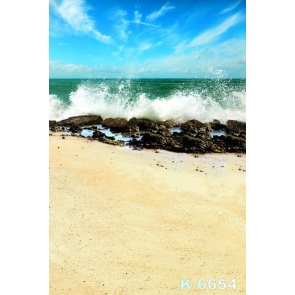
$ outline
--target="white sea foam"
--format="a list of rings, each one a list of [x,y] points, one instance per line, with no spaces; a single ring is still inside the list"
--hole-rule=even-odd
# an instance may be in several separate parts
[[[208,95],[191,91],[175,91],[168,97],[163,98],[159,97],[151,100],[146,93],[140,93],[134,98],[130,100],[129,86],[126,84],[119,85],[118,91],[114,93],[110,89],[108,85],[101,83],[97,86],[81,84],[75,92],[70,93],[69,98],[69,103],[67,104],[60,99],[55,95],[49,95],[49,118],[52,120],[61,120],[72,116],[92,114],[100,115],[104,118],[114,117],[123,117],[129,119],[133,117],[140,118],[149,118],[155,120],[164,120],[173,119],[182,122],[192,119],[197,119],[203,122],[208,122],[217,119],[225,123],[228,119],[232,119],[246,121],[246,92],[226,91],[217,101]]]

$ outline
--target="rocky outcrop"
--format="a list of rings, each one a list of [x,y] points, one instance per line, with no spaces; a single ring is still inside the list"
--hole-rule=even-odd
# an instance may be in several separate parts
[[[141,131],[157,131],[158,129],[158,123],[149,119],[141,118],[143,119],[132,118],[129,120],[129,124],[133,126],[138,126]]]
[[[70,126],[74,124],[76,125],[83,126],[87,126],[97,124],[101,124],[101,123],[103,120],[101,116],[91,115],[85,115],[81,116],[77,116],[71,117],[67,119],[56,122],[57,125],[60,126]]]
[[[179,125],[175,121],[171,120],[156,122],[152,120],[144,118],[139,119],[135,118],[128,120],[124,118],[107,118],[104,120],[99,116],[76,116],[58,122],[54,121],[49,121],[49,128],[53,131],[65,131],[64,125],[74,135],[82,131],[81,126],[89,126],[86,128],[93,131],[92,139],[105,143],[120,146],[126,145],[124,141],[115,140],[115,136],[107,136],[102,131],[97,129],[99,123],[100,124],[111,131],[115,133],[120,133],[124,136],[133,138],[129,141],[129,145],[136,149],[148,148],[149,149],[161,149],[176,152],[205,154],[203,153],[226,153],[230,152],[241,153],[246,153],[246,123],[234,120],[228,120],[226,124],[222,124],[217,119],[209,123],[203,123],[197,120],[190,120]],[[217,131],[222,131],[226,135],[218,136],[211,136],[212,130]],[[180,127],[181,132],[172,132],[171,128],[176,126]],[[139,135],[142,136],[140,140]]]
[[[175,127],[179,126],[179,123],[175,122],[177,121],[171,120],[168,120],[164,121],[159,122],[166,127],[171,128],[171,127]]]
[[[181,124],[180,126],[183,131],[183,132],[188,133],[196,133],[198,128],[203,127],[204,125],[203,123],[197,120],[190,120],[186,122]]]
[[[69,131],[74,133],[78,133],[82,131],[82,129],[79,125],[75,124],[72,124],[69,129]]]
[[[225,140],[226,144],[226,151],[229,152],[246,153],[246,139],[241,136],[236,136],[228,135]]]
[[[57,123],[56,122],[55,120],[49,120],[49,127],[53,126]]]
[[[122,118],[108,118],[102,121],[102,126],[110,128],[110,131],[115,132],[122,132],[126,133],[137,132],[139,131],[139,127],[133,124],[130,124],[126,119]]]
[[[244,122],[233,120],[228,120],[226,125],[227,125],[228,130],[236,132],[246,131],[246,123]]]

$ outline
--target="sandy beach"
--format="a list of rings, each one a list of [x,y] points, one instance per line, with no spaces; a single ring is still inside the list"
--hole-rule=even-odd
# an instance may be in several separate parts
[[[73,294],[81,295],[92,294],[192,294],[246,294],[246,154],[211,154],[201,155],[179,154],[161,150],[148,150],[136,151],[126,147],[116,147],[85,138],[69,136],[62,139],[61,133],[54,133],[49,137],[50,199],[50,295]],[[225,279],[227,285],[233,278],[236,282],[236,289],[228,287],[224,290],[207,288],[200,290],[194,286],[202,278],[207,282],[211,279]],[[181,279],[189,281],[191,289],[181,287]]]

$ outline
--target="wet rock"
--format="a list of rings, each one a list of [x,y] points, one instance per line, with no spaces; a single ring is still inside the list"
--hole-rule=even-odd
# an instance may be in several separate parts
[[[241,131],[239,135],[238,136],[245,139],[246,141],[246,132],[245,131]]]
[[[156,133],[157,134],[167,137],[167,136],[171,136],[172,135],[172,131],[164,126],[165,125],[161,125]]]
[[[103,119],[102,118],[100,115],[84,115],[82,116],[76,116],[68,118],[69,119],[62,120],[56,123],[59,126],[70,126],[73,124],[80,125],[78,126],[83,126],[99,124],[101,123]]]
[[[170,144],[168,148],[169,151],[178,152],[184,152],[184,148],[182,142],[181,142],[178,140],[171,140]]]
[[[226,140],[225,142],[226,137],[223,135],[221,136],[213,136],[212,140],[211,141],[210,151],[216,153],[225,153],[226,151]]]
[[[145,133],[140,141],[143,145],[146,148],[163,149],[167,149],[167,146],[170,142],[170,138],[168,137],[163,136],[159,134],[157,134],[150,132],[146,132],[148,133]]]
[[[207,143],[203,140],[199,138],[190,136],[189,135],[185,135],[184,137],[183,135],[183,141],[184,151],[189,152],[205,153],[208,147]]]
[[[181,124],[180,126],[182,130],[186,133],[196,133],[198,128],[203,127],[204,125],[203,123],[197,120],[190,120],[186,122]]]
[[[58,126],[54,125],[50,127],[50,130],[54,132],[59,132],[60,130]]]
[[[56,121],[54,120],[49,120],[49,127],[50,127],[56,124]]]
[[[126,119],[122,118],[108,118],[104,120],[103,119],[102,126],[111,128],[110,129],[110,131],[115,132],[137,132],[139,131],[139,127],[135,125],[129,123]]]
[[[170,128],[179,126],[179,123],[175,122],[177,121],[171,120],[167,120],[165,121],[161,121],[161,125],[162,124],[166,127]]]
[[[198,132],[196,136],[198,138],[202,139],[204,141],[210,141],[212,137],[210,131],[209,133],[208,128],[201,127],[198,131]]]
[[[140,119],[135,118],[131,118],[129,121],[129,124],[132,126],[138,126],[141,131],[157,131],[158,129],[158,123],[149,119],[144,118]]]
[[[93,139],[97,139],[100,138],[105,137],[105,134],[103,132],[96,130],[95,132],[94,130],[92,137]]]
[[[246,141],[244,138],[230,135],[228,135],[225,140],[226,146],[226,151],[228,152],[245,153],[246,153]]]
[[[227,131],[228,129],[226,125],[225,124],[217,123],[212,122],[211,124],[211,128],[215,131]]]
[[[245,131],[246,131],[246,123],[244,122],[233,120],[228,120],[226,125],[227,125],[228,130],[234,131],[240,133],[238,132]]]
[[[79,125],[75,124],[72,124],[69,129],[69,131],[73,132],[74,133],[78,133],[82,131],[82,129]]]

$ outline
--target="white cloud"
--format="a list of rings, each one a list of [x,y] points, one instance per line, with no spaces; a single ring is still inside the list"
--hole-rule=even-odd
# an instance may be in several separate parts
[[[238,6],[238,5],[241,1],[242,0],[239,1],[227,8],[221,11],[220,14],[224,14],[231,11]]]
[[[66,64],[62,64],[56,61],[50,61],[49,64],[49,70],[52,71],[59,71],[65,73],[89,72],[89,67],[83,65],[71,64],[72,63]]]
[[[162,6],[160,10],[156,11],[155,11],[146,17],[146,20],[151,21],[153,21],[160,17],[164,15],[167,11],[172,10],[176,7],[174,6],[169,6],[169,2],[166,3],[166,4]]]
[[[130,22],[125,18],[127,14],[127,12],[123,10],[119,9],[115,9],[117,10],[112,10],[110,19],[114,20],[116,24],[114,26],[118,33],[120,38],[125,41],[127,41],[129,32],[127,31]]]
[[[140,14],[137,10],[135,11],[134,12],[134,20],[132,21],[128,21],[131,23],[139,24],[148,26],[157,27],[161,27],[159,26],[144,22],[141,21],[142,15],[143,14]]]
[[[112,37],[104,35],[95,29],[95,22],[88,16],[87,11],[88,10],[85,5],[84,0],[63,0],[59,3],[55,0],[50,0],[50,5],[54,12],[58,15],[76,32],[82,33],[87,35],[91,35],[99,41],[105,43],[109,43]]]
[[[137,24],[141,22],[142,13],[141,15],[138,11],[134,11],[134,23],[138,23]]]
[[[241,21],[242,17],[240,13],[237,13],[229,17],[219,25],[218,26],[208,30],[201,34],[195,38],[189,43],[188,47],[192,47],[207,44],[212,42],[217,38],[224,33],[230,28],[235,25],[240,21]]]
[[[147,50],[151,48],[152,46],[152,44],[147,42],[143,42],[145,43],[140,44],[139,48],[139,52],[142,52]]]

